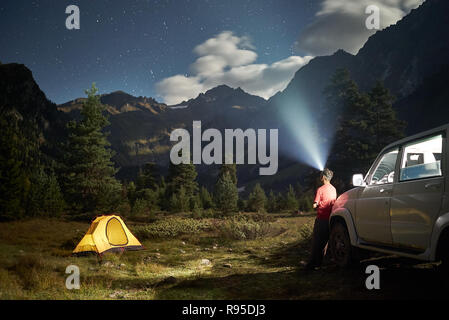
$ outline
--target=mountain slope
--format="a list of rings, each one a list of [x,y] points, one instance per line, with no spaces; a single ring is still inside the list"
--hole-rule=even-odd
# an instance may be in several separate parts
[[[325,103],[322,92],[328,82],[331,75],[339,68],[345,68],[349,70],[352,77],[363,90],[368,90],[377,80],[381,80],[396,98],[403,99],[421,86],[424,80],[436,73],[449,62],[449,33],[447,13],[449,9],[449,1],[443,0],[428,0],[397,23],[371,36],[361,50],[354,56],[341,50],[330,56],[320,57],[315,58],[307,65],[298,70],[291,82],[283,92],[279,93],[270,99],[270,104],[278,108],[282,108],[282,102],[301,98],[311,110],[321,106]],[[405,120],[409,120],[407,114],[403,114]],[[412,115],[414,110],[409,110]]]
[[[65,125],[69,118],[63,113],[57,110],[57,106],[46,98],[45,94],[41,91],[34,79],[31,71],[22,64],[11,63],[9,64],[0,64],[0,116],[13,113],[19,120],[19,125],[23,134],[26,139],[37,139],[40,146],[49,156],[57,156],[62,151],[55,148],[56,144],[62,141],[65,136]]]

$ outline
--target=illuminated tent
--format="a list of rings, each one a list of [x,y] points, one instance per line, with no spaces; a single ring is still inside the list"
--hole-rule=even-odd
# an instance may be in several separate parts
[[[118,216],[114,215],[104,215],[96,218],[92,223],[88,231],[73,251],[74,254],[85,252],[95,252],[99,254],[112,251],[135,250],[143,249],[142,245],[126,226],[122,219]]]

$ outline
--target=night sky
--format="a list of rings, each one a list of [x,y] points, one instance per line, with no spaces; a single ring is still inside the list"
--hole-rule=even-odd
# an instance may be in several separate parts
[[[257,63],[270,64],[293,55],[304,56],[304,52],[294,49],[294,43],[301,29],[312,21],[320,1],[308,0],[208,0],[114,1],[110,0],[58,1],[1,0],[0,5],[0,61],[4,63],[15,62],[24,64],[31,69],[38,84],[50,100],[61,103],[84,95],[84,91],[95,81],[101,93],[122,90],[136,96],[152,96],[159,100],[154,84],[165,78],[179,74],[189,76],[189,67],[198,57],[193,51],[196,46],[224,31],[229,31],[240,37],[248,37],[251,41],[252,48],[257,54]],[[66,17],[65,8],[73,3],[80,8],[80,30],[68,30],[65,26]]]

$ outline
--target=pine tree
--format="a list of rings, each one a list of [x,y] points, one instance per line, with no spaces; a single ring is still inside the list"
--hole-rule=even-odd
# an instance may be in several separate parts
[[[38,215],[45,216],[55,216],[61,213],[65,208],[65,204],[59,184],[54,173],[47,174],[42,167],[35,171],[31,178],[31,184],[27,202],[27,211],[29,215],[38,216]]]
[[[136,183],[137,190],[146,189],[146,188],[151,189],[155,189],[158,187],[157,178],[157,174],[156,165],[157,164],[149,162],[151,163],[146,163],[143,168],[139,173]]]
[[[2,130],[0,137],[0,219],[16,219],[32,213],[28,211],[29,198],[32,185],[32,178],[35,173],[43,168],[41,161],[45,158],[40,149],[41,139],[41,134],[35,121],[26,121],[18,112],[4,110],[0,115],[0,126]]]
[[[189,200],[190,198],[195,196],[198,191],[198,184],[196,181],[197,174],[196,169],[194,164],[182,164],[175,165],[170,162],[169,166],[168,181],[166,191],[166,199],[170,199],[171,195],[175,193],[179,193],[182,187],[185,193],[185,197]]]
[[[65,176],[64,186],[67,202],[71,205],[75,212],[89,212],[94,213],[102,211],[111,211],[119,202],[121,186],[114,176],[117,170],[115,169],[111,160],[113,154],[110,148],[110,144],[107,140],[107,135],[101,131],[110,124],[107,119],[103,114],[104,107],[101,103],[97,94],[98,90],[93,83],[91,90],[86,91],[88,97],[82,108],[81,113],[82,119],[78,122],[73,121],[68,124],[69,133],[69,139],[66,151],[65,164],[66,171]]]
[[[167,207],[166,194],[167,187],[166,185],[164,176],[161,176],[160,179],[158,190],[158,204],[159,208],[165,208]]]
[[[191,195],[191,196],[188,195],[184,186],[181,186],[177,195],[178,197],[178,208],[179,212],[186,212],[190,210],[190,200],[195,196]]]
[[[289,185],[289,188],[286,197],[286,209],[291,210],[298,210],[299,206],[294,189],[293,189],[292,185]]]
[[[304,189],[300,182],[297,182],[295,185],[295,189],[294,187],[296,198],[299,199],[301,197],[304,192]]]
[[[204,187],[201,187],[200,196],[202,206],[204,209],[208,209],[213,208],[213,204],[214,205],[212,197],[208,190]]]
[[[170,196],[169,202],[168,200],[168,207],[170,211],[170,212],[175,213],[180,211],[180,207],[177,195],[178,194],[174,193]]]
[[[0,136],[0,219],[12,219],[21,217],[24,213],[24,209],[22,203],[26,186],[26,176],[22,168],[23,163],[21,158],[21,147],[24,143],[23,138],[18,129],[17,122],[14,118],[2,117],[0,121],[2,132]]]
[[[384,147],[392,142],[401,138],[404,136],[405,122],[397,119],[395,110],[393,108],[394,97],[390,93],[388,89],[384,87],[383,82],[377,81],[375,85],[368,94],[370,102],[370,108],[367,116],[368,120],[368,129],[372,138],[373,146],[372,154],[371,158],[374,159],[377,155]]]
[[[215,186],[214,191],[214,197],[215,207],[219,210],[226,215],[236,211],[237,210],[238,194],[237,186],[236,185],[229,174],[225,174],[219,178]]]
[[[195,196],[190,198],[189,208],[191,212],[192,212],[197,216],[199,216],[203,208],[200,194],[196,194]]]
[[[333,182],[337,189],[342,191],[348,188],[351,175],[357,172],[366,172],[381,148],[400,137],[403,130],[403,122],[396,120],[392,104],[393,99],[385,88],[378,82],[368,95],[359,91],[355,82],[351,79],[348,71],[340,69],[335,73],[325,91],[328,108],[333,109],[337,117],[337,126],[335,142],[328,164],[336,173],[336,177]],[[330,113],[328,121],[333,121],[334,114]]]
[[[309,191],[303,193],[299,200],[299,210],[305,212],[311,212],[313,209],[313,204],[314,196],[311,190],[307,190]]]
[[[286,199],[281,192],[278,192],[277,197],[276,195],[276,200],[279,212],[280,211],[286,210]]]
[[[224,176],[222,175],[228,174],[235,185],[237,185],[238,180],[237,179],[237,171],[236,164],[227,164],[223,163],[220,168],[220,173],[219,171],[218,179],[222,177]]]
[[[131,207],[134,206],[135,200],[136,202],[137,196],[136,187],[133,181],[131,181],[127,186],[127,197],[129,201]]]
[[[278,212],[279,210],[279,208],[277,198],[272,189],[270,191],[267,202],[267,211],[271,213]]]
[[[265,210],[267,199],[266,195],[263,189],[259,183],[257,183],[254,187],[252,191],[249,196],[248,203],[248,205],[251,211],[254,211],[259,213],[263,213],[267,210]]]

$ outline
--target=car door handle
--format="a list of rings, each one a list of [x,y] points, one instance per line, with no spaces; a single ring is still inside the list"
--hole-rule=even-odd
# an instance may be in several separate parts
[[[381,193],[389,194],[391,191],[392,190],[382,188],[382,189],[379,190],[380,194]]]
[[[429,183],[425,185],[425,189],[439,189],[441,185],[441,183]]]

